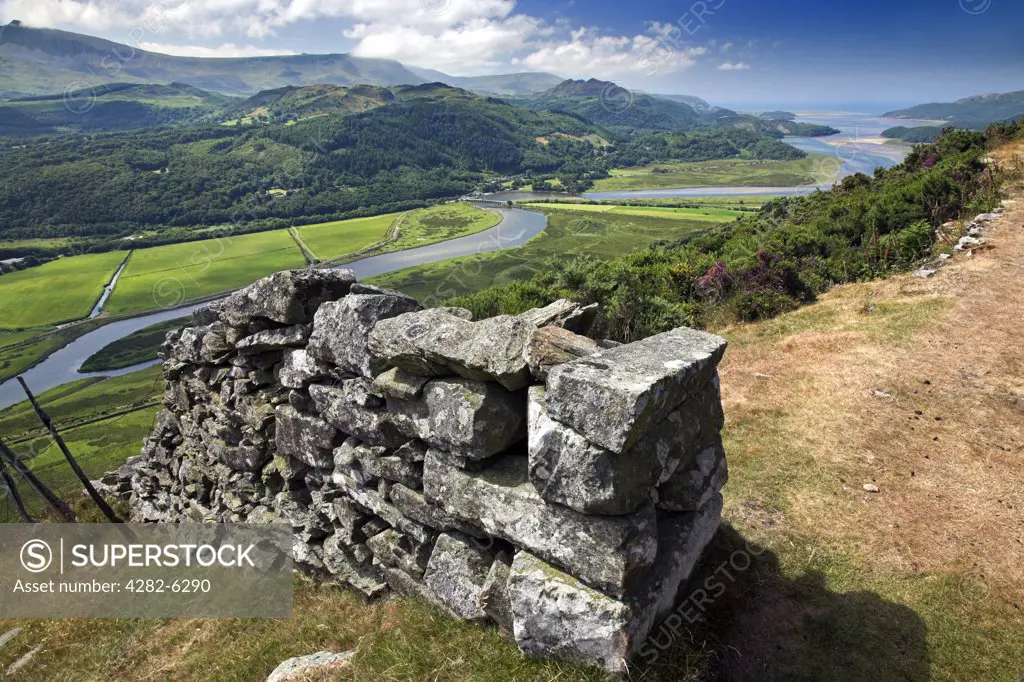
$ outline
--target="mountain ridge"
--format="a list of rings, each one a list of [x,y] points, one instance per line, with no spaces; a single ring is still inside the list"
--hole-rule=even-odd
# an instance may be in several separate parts
[[[1019,119],[1024,116],[1024,90],[1005,93],[991,93],[966,97],[947,103],[928,103],[902,109],[886,112],[883,117],[929,119],[947,121],[961,127],[980,129],[991,123]]]
[[[363,84],[383,86],[414,85],[437,81],[490,95],[513,96],[544,89],[561,80],[558,76],[536,72],[460,77],[407,65],[395,60],[364,58],[342,53],[239,57],[183,57],[148,51],[93,36],[55,29],[29,27],[16,21],[0,27],[0,98],[10,99],[38,95],[54,95],[86,85],[98,90],[110,84],[123,82],[165,84],[177,82],[231,96],[248,96],[281,87],[326,84],[346,86]]]

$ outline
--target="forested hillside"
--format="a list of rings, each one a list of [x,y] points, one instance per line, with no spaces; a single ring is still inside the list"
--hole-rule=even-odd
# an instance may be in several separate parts
[[[622,138],[575,115],[527,108],[435,83],[391,88],[322,86],[266,92],[233,106],[232,115],[247,114],[251,123],[228,125],[208,123],[116,134],[52,136],[29,144],[6,142],[0,156],[0,239],[88,236],[90,249],[114,248],[120,238],[132,236],[136,246],[182,240],[194,228],[263,229],[409,209],[435,199],[459,196],[494,178],[512,175],[559,178],[567,188],[581,190],[613,168],[666,160],[693,161],[724,158],[779,159],[803,158],[804,153],[768,135],[743,127],[702,128],[689,133],[659,132]]]
[[[23,137],[76,132],[114,132],[156,127],[172,124],[197,123],[211,119],[234,103],[236,99],[179,83],[167,85],[117,83],[101,88],[88,87],[69,91],[59,95],[27,97],[0,104],[0,137]]]

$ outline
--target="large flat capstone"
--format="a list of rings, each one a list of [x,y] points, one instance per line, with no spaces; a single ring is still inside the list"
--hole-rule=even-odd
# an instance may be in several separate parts
[[[518,317],[503,315],[473,323],[441,308],[398,316],[380,323],[369,336],[370,352],[384,365],[397,367],[422,376],[442,376],[454,374],[479,381],[496,381],[511,391],[523,388],[529,383],[530,373],[523,353],[534,327]]]
[[[522,455],[504,455],[484,470],[476,472],[465,471],[448,462],[443,454],[431,449],[427,454],[424,471],[424,496],[457,518],[476,524],[488,533],[523,547],[564,568],[592,586],[608,593],[620,595],[640,580],[654,561],[657,548],[655,513],[651,503],[632,514],[614,517],[584,515],[562,506],[548,503],[541,498],[527,477],[527,458]]]
[[[597,354],[558,366],[551,370],[547,382],[546,407],[553,418],[577,430],[593,443],[609,450],[623,452],[634,444],[649,429],[663,419],[690,395],[710,381],[726,347],[726,341],[718,336],[687,328],[679,328],[630,344],[603,351]]]

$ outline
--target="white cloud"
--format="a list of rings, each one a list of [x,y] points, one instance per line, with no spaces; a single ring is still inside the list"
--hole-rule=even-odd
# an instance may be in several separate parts
[[[358,24],[344,34],[357,42],[351,53],[361,57],[390,58],[420,66],[453,71],[460,75],[489,73],[507,63],[510,55],[521,48],[524,40],[539,34],[541,26],[538,20],[522,15],[505,18],[479,17],[449,26],[417,26],[374,22]]]
[[[694,66],[697,57],[707,53],[707,47],[685,47],[665,39],[661,35],[611,36],[602,35],[593,29],[581,28],[572,32],[568,40],[549,41],[516,62],[532,70],[549,71],[572,77],[590,76],[608,78],[630,75],[635,78],[678,71]]]
[[[461,76],[485,73],[516,67],[574,76],[619,77],[629,74],[648,77],[687,69],[711,50],[683,42],[684,35],[675,24],[649,23],[646,32],[635,35],[610,35],[592,28],[575,27],[562,17],[550,22],[516,11],[516,0],[0,0],[0,20],[20,19],[31,25],[104,33],[104,37],[154,50],[198,56],[229,56],[281,54],[260,43],[286,27],[331,20],[356,56],[398,59],[414,65],[441,69]]]
[[[177,56],[209,58],[208,57],[224,58],[285,55],[296,54],[291,51],[262,48],[246,45],[237,45],[233,43],[225,43],[215,47],[210,47],[195,45],[182,45],[147,42],[143,41],[139,43],[138,47],[143,50]]]
[[[733,42],[727,42],[723,44],[722,44],[719,49],[721,53],[725,53],[729,51],[733,46]]]
[[[741,62],[732,62],[726,61],[719,65],[717,68],[722,71],[729,71],[748,70],[752,67],[748,63],[740,61]]]

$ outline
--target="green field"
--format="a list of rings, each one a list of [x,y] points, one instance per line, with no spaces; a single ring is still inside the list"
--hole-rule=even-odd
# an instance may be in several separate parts
[[[170,308],[187,301],[239,288],[276,271],[304,267],[306,263],[298,247],[286,230],[273,231],[163,246],[134,251],[129,262],[104,310],[111,315],[131,314],[161,308]]]
[[[319,224],[296,228],[302,241],[318,260],[328,261],[349,256],[369,246],[381,243],[393,227],[397,232],[397,238],[382,245],[374,253],[379,253],[402,250],[431,244],[476,233],[498,224],[501,219],[498,213],[482,209],[464,202],[458,202],[405,212]]]
[[[669,220],[659,217],[607,214],[582,214],[545,206],[540,210],[550,217],[545,231],[521,247],[416,266],[370,279],[376,284],[397,289],[433,306],[439,300],[464,294],[498,284],[531,277],[551,258],[567,259],[585,255],[604,259],[617,257],[661,241],[676,241],[693,236],[708,229],[712,223],[701,220]]]
[[[142,329],[109,344],[87,359],[81,367],[81,372],[99,372],[120,369],[156,359],[160,347],[164,341],[167,333],[188,324],[188,318],[180,318],[158,323]]]
[[[402,213],[391,213],[372,217],[352,219],[312,225],[296,228],[302,240],[310,251],[321,261],[327,261],[351,254],[380,241],[396,219]]]
[[[491,228],[501,222],[501,215],[495,211],[485,210],[464,201],[411,211],[405,214],[396,225],[398,232],[398,238],[384,247],[381,251],[393,251],[423,246],[469,235]]]
[[[65,257],[30,269],[0,275],[0,328],[19,329],[60,323],[87,317],[125,256],[125,251]]]
[[[608,215],[623,215],[672,219],[681,220],[694,220],[719,223],[724,222],[730,222],[743,215],[740,211],[716,208],[703,208],[699,209],[646,206],[630,206],[611,204],[591,204],[579,203],[575,204],[527,203],[525,207],[550,209],[557,211],[567,211],[583,213],[596,213]]]
[[[611,170],[611,178],[597,180],[592,191],[615,191],[717,186],[785,187],[830,182],[835,179],[841,163],[835,156],[811,155],[804,159],[789,161],[764,161],[737,159],[680,163],[661,163],[635,168]]]

